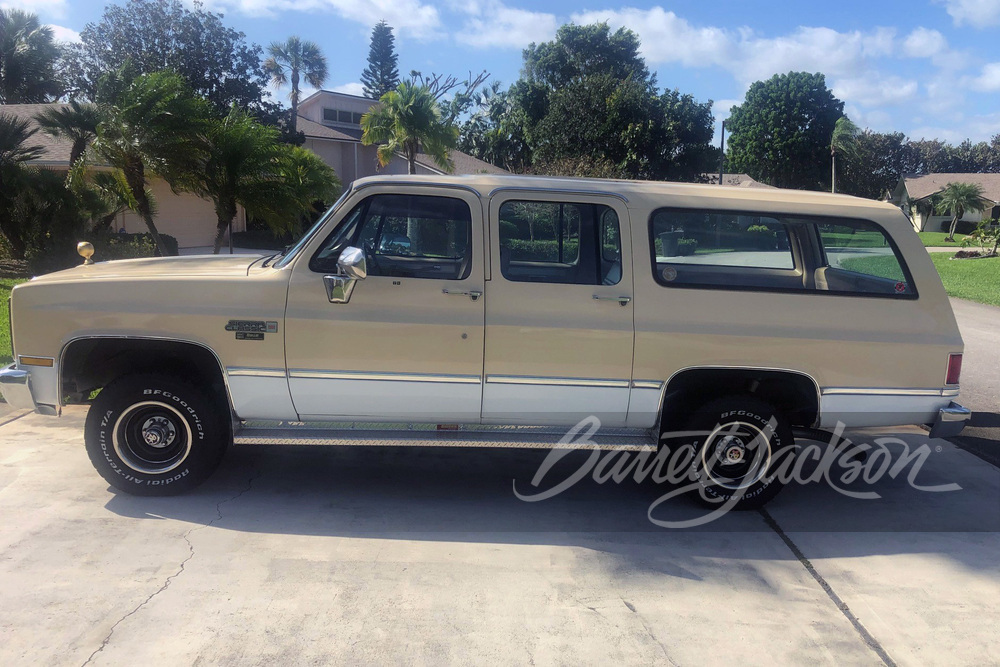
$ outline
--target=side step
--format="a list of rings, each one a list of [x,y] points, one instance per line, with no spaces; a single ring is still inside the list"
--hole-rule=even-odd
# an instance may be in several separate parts
[[[603,429],[590,438],[588,442],[580,442],[582,434],[570,444],[559,442],[566,438],[567,430],[548,427],[496,427],[476,425],[440,429],[435,425],[331,423],[325,424],[277,422],[245,422],[235,432],[234,444],[251,445],[270,445],[281,444],[304,445],[369,446],[540,448],[547,449],[560,446],[569,448],[636,451],[648,448],[655,449],[656,442],[646,429]]]

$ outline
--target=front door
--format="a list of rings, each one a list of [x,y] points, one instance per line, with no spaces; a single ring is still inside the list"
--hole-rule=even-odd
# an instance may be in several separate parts
[[[346,212],[334,230],[297,260],[289,286],[285,328],[286,358],[292,400],[301,420],[359,420],[415,422],[478,422],[481,411],[484,321],[484,249],[481,199],[471,193],[457,188],[400,186],[375,186],[358,191],[342,208]],[[356,283],[348,303],[330,303],[323,278],[336,272],[339,253],[349,245],[363,249],[369,275]]]
[[[628,210],[618,198],[547,193],[500,193],[493,197],[490,204],[492,267],[486,298],[486,337],[483,418],[485,423],[505,423],[574,425],[588,415],[597,416],[605,426],[624,426],[629,402],[633,347],[632,275]]]

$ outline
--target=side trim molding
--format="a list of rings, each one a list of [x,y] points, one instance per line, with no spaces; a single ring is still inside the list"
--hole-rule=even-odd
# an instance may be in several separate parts
[[[288,377],[296,379],[362,380],[375,381],[418,382],[457,384],[481,384],[481,377],[477,375],[418,374],[414,373],[377,373],[345,371],[298,369],[289,369]]]
[[[488,375],[486,379],[487,384],[533,385],[562,386],[620,388],[629,388],[630,380],[606,379],[576,378],[546,377],[522,376]]]
[[[286,371],[283,369],[265,368],[245,367],[229,367],[225,370],[230,377],[259,377],[282,378],[286,378]]]
[[[836,388],[838,387],[828,387],[822,389],[822,395],[889,396],[930,396],[939,397],[954,396],[958,394],[957,390],[947,389],[929,389],[883,388],[853,387]]]

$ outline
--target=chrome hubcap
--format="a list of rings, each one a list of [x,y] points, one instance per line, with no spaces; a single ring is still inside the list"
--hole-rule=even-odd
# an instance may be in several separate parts
[[[141,433],[145,442],[152,447],[159,448],[164,448],[170,446],[173,442],[176,436],[176,429],[172,422],[164,417],[151,417],[145,421],[142,427]]]

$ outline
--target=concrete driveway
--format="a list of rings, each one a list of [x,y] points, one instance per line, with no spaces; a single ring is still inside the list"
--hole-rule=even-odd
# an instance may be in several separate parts
[[[546,452],[537,450],[490,449],[242,446],[233,449],[217,475],[191,495],[153,500],[113,494],[91,468],[80,439],[85,408],[70,408],[62,420],[31,415],[0,420],[0,665],[241,664],[389,664],[393,663],[590,664],[983,664],[1000,662],[1000,470],[949,443],[937,440],[917,482],[926,485],[958,483],[961,491],[932,493],[913,490],[903,474],[874,485],[882,500],[853,500],[820,483],[787,489],[764,512],[734,513],[701,528],[682,531],[657,528],[646,519],[647,506],[660,492],[647,486],[582,484],[551,500],[529,504],[513,497],[512,481],[524,490]],[[684,518],[697,509],[680,499],[660,507],[660,517]]]

